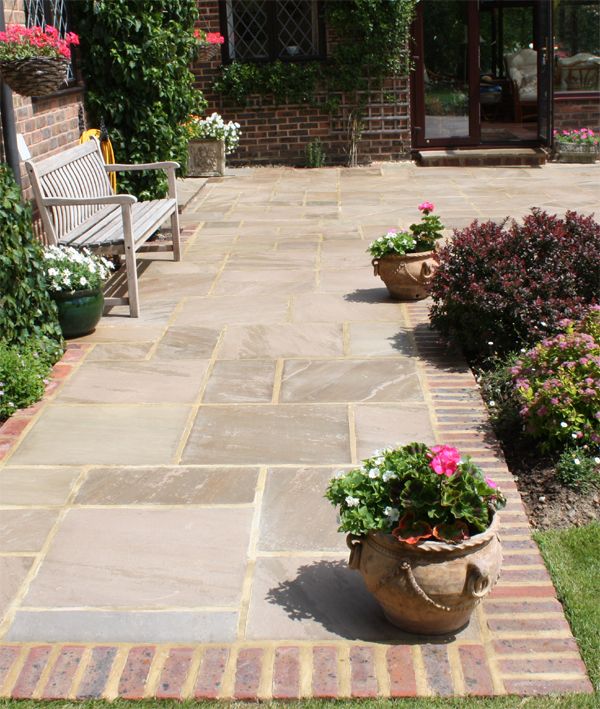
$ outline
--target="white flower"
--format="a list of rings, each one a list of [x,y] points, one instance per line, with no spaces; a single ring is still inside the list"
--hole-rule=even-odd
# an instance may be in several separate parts
[[[492,346],[494,344],[493,341],[489,341],[486,343],[490,346]]]
[[[540,325],[544,327],[547,327],[547,323],[543,321],[540,321]]]
[[[333,477],[333,479],[337,479],[338,480],[344,478],[346,474],[345,471],[341,470],[337,471],[336,471]]]
[[[50,268],[49,268],[47,272],[49,276],[54,276],[59,274],[58,269],[52,267]]]
[[[88,282],[86,277],[85,276],[81,276],[79,280],[80,285],[86,285]]]
[[[575,465],[580,465],[580,459],[578,458],[573,458],[573,463],[574,461]]]
[[[381,465],[384,461],[384,457],[379,455],[374,459],[375,466],[376,465]]]
[[[396,479],[396,475],[393,471],[387,470],[383,473],[382,477],[383,481],[387,482],[391,479]]]
[[[360,504],[360,500],[361,499],[350,496],[345,497],[345,501],[348,507],[356,507]]]
[[[565,422],[563,420],[560,424],[561,427],[563,428],[567,428],[568,426],[569,425]]]
[[[490,407],[494,407],[495,406],[495,402],[493,401],[489,401],[489,405]]]
[[[594,460],[595,464],[600,465],[600,457],[595,457]]]
[[[399,518],[399,510],[396,508],[392,508],[394,507],[387,506],[384,510],[384,514],[388,517],[389,517],[391,521],[397,521]]]
[[[380,477],[380,470],[377,468],[372,468],[368,471],[368,475],[370,479],[375,479]]]

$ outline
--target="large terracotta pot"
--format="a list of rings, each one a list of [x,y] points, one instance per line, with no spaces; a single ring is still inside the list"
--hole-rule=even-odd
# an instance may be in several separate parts
[[[413,545],[399,541],[390,534],[370,533],[362,538],[349,534],[346,541],[351,550],[349,567],[360,571],[368,588],[381,605],[388,620],[405,631],[427,635],[443,635],[455,632],[467,624],[474,608],[490,591],[498,580],[502,559],[502,555],[498,532],[497,515],[488,530],[457,544],[429,541]]]
[[[427,286],[432,279],[437,264],[433,256],[434,250],[402,255],[388,255],[371,261],[374,268],[374,275],[379,275],[393,297],[403,300],[415,300],[422,299],[428,296]]]

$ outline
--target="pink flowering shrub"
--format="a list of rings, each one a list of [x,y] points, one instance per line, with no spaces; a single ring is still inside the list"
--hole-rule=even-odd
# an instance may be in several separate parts
[[[527,431],[541,440],[544,448],[564,448],[572,445],[589,446],[596,450],[600,443],[600,306],[596,306],[578,325],[570,321],[564,322],[565,331],[553,337],[544,339],[517,360],[511,371],[521,415],[525,423]]]
[[[456,232],[453,240],[438,253],[439,265],[430,287],[433,304],[430,314],[432,324],[446,334],[453,334],[472,358],[482,358],[493,352],[504,354],[561,331],[559,323],[565,318],[580,319],[590,306],[599,302],[600,244],[600,224],[590,218],[568,211],[563,219],[535,208],[521,223],[474,222],[466,228]]]
[[[55,27],[48,25],[44,28],[37,26],[28,28],[22,25],[8,25],[5,32],[0,32],[0,61],[12,61],[41,56],[70,59],[71,55],[70,45],[79,45],[79,37],[74,33],[68,33],[62,38]]]

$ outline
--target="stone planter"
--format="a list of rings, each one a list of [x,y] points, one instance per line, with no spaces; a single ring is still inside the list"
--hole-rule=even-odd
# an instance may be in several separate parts
[[[389,621],[404,631],[426,635],[444,635],[455,632],[467,624],[474,608],[491,590],[498,580],[502,559],[502,554],[498,533],[498,519],[497,514],[488,530],[456,544],[434,541],[409,544],[399,541],[390,534],[370,533],[362,538],[349,534],[346,541],[351,550],[349,566],[361,572],[368,589],[377,599]]]
[[[59,321],[64,338],[69,338],[82,336],[92,331],[98,323],[102,315],[104,304],[104,296],[101,288],[86,290],[57,293],[51,294],[57,305]]]
[[[374,268],[374,275],[380,275],[392,297],[402,300],[416,300],[426,298],[428,294],[427,286],[432,279],[437,264],[433,256],[434,251],[426,251],[403,255],[388,255],[371,261]]]
[[[598,147],[593,145],[566,143],[562,143],[558,140],[555,144],[555,150],[556,158],[559,163],[574,163],[587,164],[594,163],[598,156]]]
[[[224,141],[214,140],[192,140],[189,142],[188,155],[188,177],[197,177],[223,176],[225,168],[225,146]]]

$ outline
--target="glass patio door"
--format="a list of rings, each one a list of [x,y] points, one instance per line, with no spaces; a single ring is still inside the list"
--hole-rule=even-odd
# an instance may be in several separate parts
[[[479,109],[479,22],[478,3],[471,0],[438,0],[419,3],[414,36],[415,41],[413,89],[414,121],[414,139],[416,147],[453,146],[478,144],[480,140]]]

